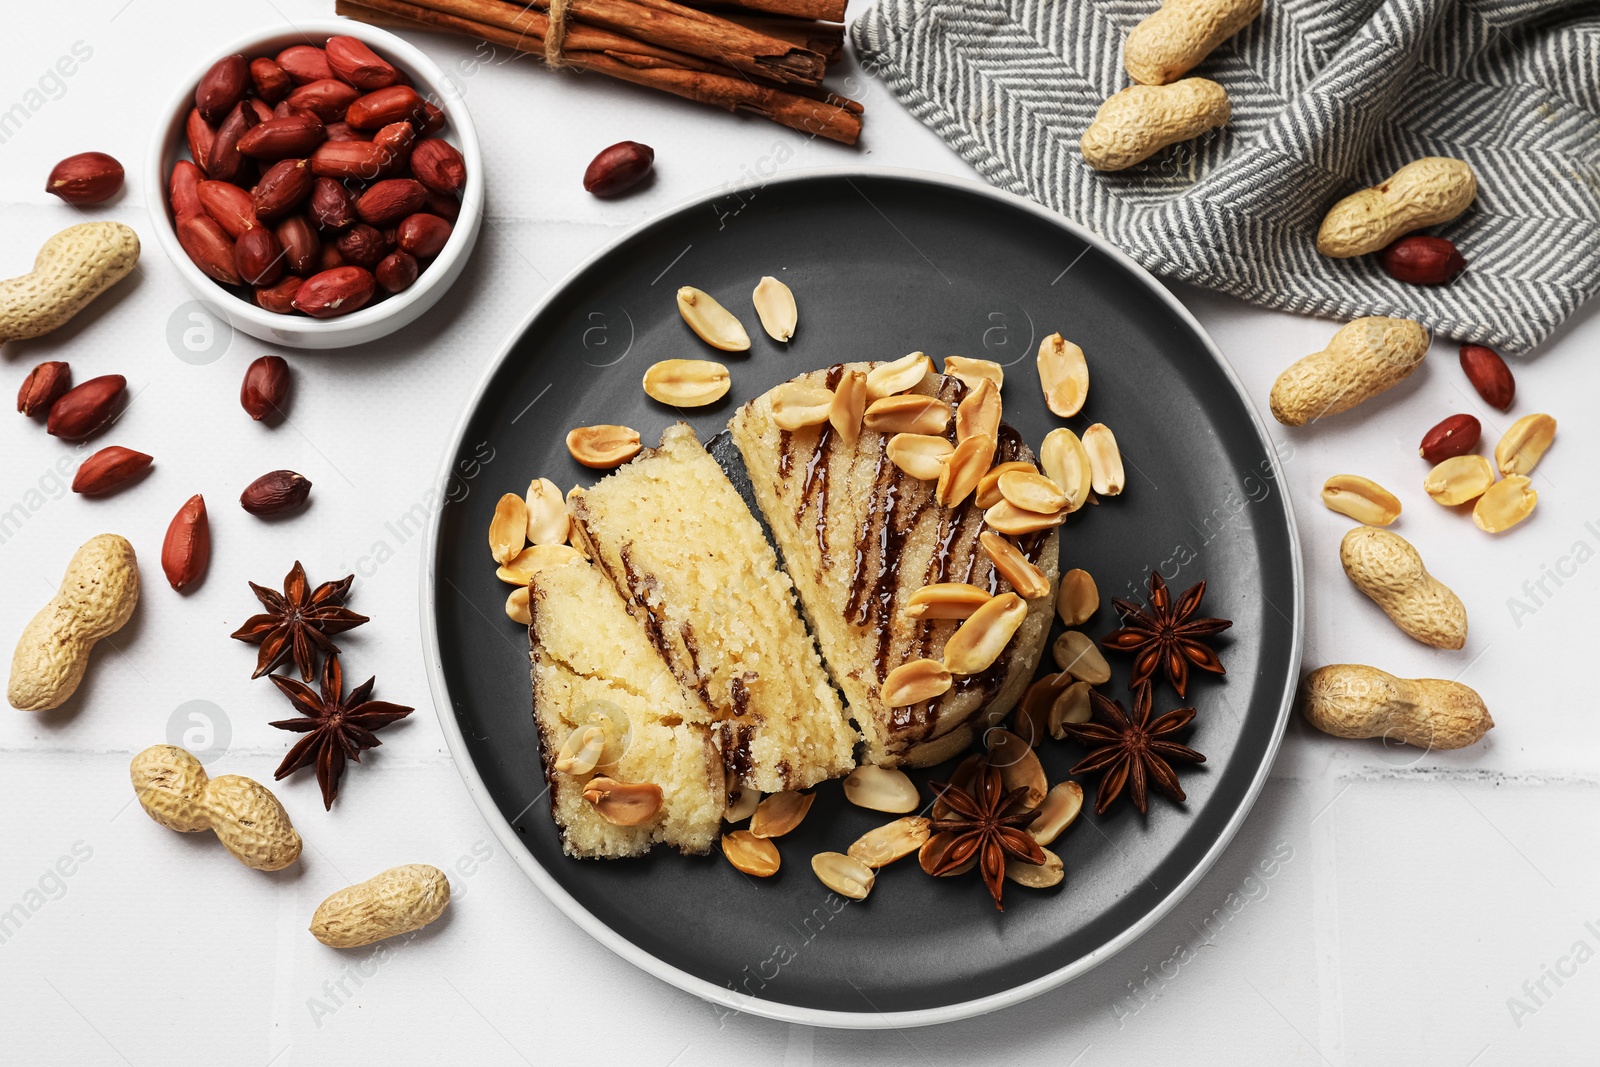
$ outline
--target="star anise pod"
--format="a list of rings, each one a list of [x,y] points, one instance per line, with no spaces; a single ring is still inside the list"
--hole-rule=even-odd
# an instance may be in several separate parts
[[[312,592],[301,562],[296,561],[285,579],[283,593],[249,583],[267,612],[253,616],[231,637],[245,642],[260,642],[257,667],[251,678],[267,674],[291,656],[304,682],[313,678],[318,650],[327,655],[337,655],[338,649],[329,637],[356,627],[369,619],[344,607],[343,601],[351,586],[354,574],[338,582],[323,583]]]
[[[1001,901],[1007,856],[1028,864],[1042,864],[1047,860],[1040,846],[1024,829],[1038,817],[1038,811],[1025,809],[1027,790],[1026,786],[1004,793],[1000,771],[986,761],[979,766],[969,790],[943,782],[929,783],[934,792],[952,810],[948,818],[932,820],[930,828],[934,835],[948,835],[938,844],[943,853],[928,872],[938,877],[955,871],[975,858],[981,875],[999,910],[1004,910]]]
[[[1233,622],[1222,618],[1193,617],[1201,602],[1206,584],[1203,580],[1185,592],[1174,607],[1164,581],[1158,572],[1152,571],[1149,578],[1149,604],[1147,609],[1125,599],[1113,598],[1112,603],[1123,619],[1123,627],[1108,634],[1100,643],[1107,649],[1136,652],[1130,683],[1136,686],[1152,678],[1157,666],[1161,666],[1180,698],[1185,697],[1190,666],[1220,675],[1226,673],[1215,652],[1198,639],[1228,629]]]
[[[1095,814],[1104,814],[1127,786],[1137,811],[1147,814],[1147,782],[1179,803],[1187,799],[1169,759],[1201,763],[1206,757],[1197,751],[1166,737],[1189,724],[1196,714],[1193,708],[1176,709],[1150,721],[1153,686],[1147,681],[1133,688],[1133,714],[1127,715],[1119,704],[1090,689],[1091,710],[1095,721],[1063,726],[1068,737],[1095,750],[1071,768],[1072,775],[1104,771],[1096,789]]]
[[[323,664],[319,692],[294,679],[274,674],[270,679],[300,711],[303,717],[270,722],[271,727],[307,734],[292,747],[275,773],[275,780],[280,780],[297,770],[314,762],[326,809],[331,809],[347,757],[360,762],[360,752],[381,745],[373,731],[409,715],[414,709],[385,702],[369,700],[376,678],[371,678],[344,697],[339,655],[329,654]]]

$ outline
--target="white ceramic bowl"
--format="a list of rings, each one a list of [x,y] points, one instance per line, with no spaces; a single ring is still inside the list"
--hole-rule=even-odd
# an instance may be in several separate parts
[[[415,47],[389,31],[344,19],[318,19],[253,34],[218,51],[182,82],[166,111],[168,122],[153,135],[145,167],[148,207],[153,229],[162,247],[193,294],[236,329],[273,344],[312,349],[338,348],[372,341],[405,327],[432,306],[459,276],[478,238],[484,203],[484,173],[479,141],[461,92],[442,70]],[[251,58],[274,55],[292,44],[318,43],[335,34],[356,37],[407,73],[420,94],[446,111],[448,122],[441,136],[460,150],[468,173],[459,218],[445,247],[406,290],[344,316],[319,320],[299,313],[285,315],[270,312],[236,296],[198,269],[179,244],[167,203],[168,177],[176,160],[189,158],[184,129],[199,79],[218,57],[235,53]]]

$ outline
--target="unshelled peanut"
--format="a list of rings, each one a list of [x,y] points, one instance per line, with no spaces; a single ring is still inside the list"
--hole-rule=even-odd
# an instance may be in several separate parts
[[[1279,375],[1270,392],[1270,408],[1275,418],[1284,425],[1299,426],[1326,416],[1342,413],[1398,384],[1413,373],[1425,357],[1429,344],[1428,332],[1418,323],[1407,319],[1364,316],[1339,328],[1325,349],[1302,358]]]
[[[1226,124],[1231,115],[1231,105],[1223,87],[1205,78],[1188,78],[1166,85],[1132,85],[1107,98],[1079,142],[1083,158],[1094,169],[1108,172],[1121,171],[1138,164],[1161,149]]]
[[[1125,68],[1134,81],[1149,85],[1166,84],[1180,77],[1196,66],[1221,43],[1238,32],[1261,12],[1262,0],[1164,0],[1158,11],[1145,19],[1128,34],[1123,51]]]
[[[1372,667],[1348,663],[1320,667],[1307,678],[1302,693],[1302,712],[1311,725],[1334,736],[1353,739],[1380,738],[1423,748],[1456,749],[1476,743],[1495,725],[1481,697],[1465,684],[1441,679],[1402,679]]]
[[[133,229],[119,222],[101,221],[74,225],[52,236],[41,248],[30,273],[0,282],[0,342],[39,337],[63,325],[104,291],[127,275],[137,262],[141,245]]]
[[[1420,642],[1444,649],[1460,649],[1465,645],[1468,623],[1466,609],[1457,595],[1427,571],[1416,548],[1394,532],[1362,525],[1348,532],[1341,543],[1341,562],[1350,581],[1383,609],[1401,630]]]
[[[19,638],[13,658],[8,690],[10,705],[22,710],[42,711],[58,707],[76,691],[83,678],[93,646],[125,625],[139,601],[140,583],[134,550],[127,540],[115,534],[101,534],[90,539],[74,553],[55,597],[34,616]]]
[[[213,831],[226,848],[246,867],[272,872],[291,865],[299,857],[303,843],[282,806],[268,788],[253,780],[239,775],[226,775],[211,780],[197,758],[181,747],[157,744],[137,754],[130,765],[130,778],[138,801],[154,821],[179,832]]]
[[[439,918],[449,903],[450,889],[447,876],[436,867],[424,864],[407,864],[384,871],[368,880],[337,891],[326,898],[315,911],[309,930],[318,941],[333,948],[356,948],[387,938],[418,930]]]
[[[1469,207],[1476,195],[1476,180],[1472,168],[1462,160],[1445,157],[1424,157],[1401,168],[1383,182],[1343,198],[1329,210],[1318,231],[1316,242],[1319,252],[1333,258],[1347,258],[1379,251],[1404,234],[1454,219]]]

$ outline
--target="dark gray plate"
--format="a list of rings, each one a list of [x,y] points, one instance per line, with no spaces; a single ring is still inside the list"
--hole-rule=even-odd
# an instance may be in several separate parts
[[[1297,539],[1270,443],[1236,378],[1190,315],[1143,269],[1055,215],[984,186],[929,176],[877,171],[815,173],[698,201],[638,228],[583,266],[548,296],[492,365],[447,460],[447,490],[425,561],[424,618],[436,704],[462,774],[488,819],[530,875],[575,921],[636,964],[681,987],[737,1010],[815,1024],[863,1027],[945,1021],[1013,1003],[1084,971],[1136,937],[1188,890],[1232,836],[1265,778],[1283,728],[1299,665],[1301,595]],[[1220,642],[1227,679],[1200,678],[1188,693],[1200,711],[1187,739],[1209,762],[1179,773],[1190,800],[1181,807],[1157,796],[1147,819],[1123,802],[1104,820],[1087,812],[1056,844],[1069,873],[1059,890],[1007,889],[1005,914],[997,913],[976,876],[931,880],[909,859],[882,871],[869,900],[851,905],[828,893],[808,868],[813,853],[839,849],[888,817],[847,806],[837,786],[825,786],[804,825],[780,841],[785,869],[765,882],[745,877],[718,855],[693,859],[662,851],[633,862],[579,862],[563,857],[543,793],[530,710],[525,637],[501,612],[508,588],[496,580],[485,537],[496,500],[540,474],[564,488],[596,479],[565,453],[565,431],[589,423],[626,423],[651,443],[672,420],[686,417],[705,440],[721,430],[737,405],[801,371],[843,360],[894,358],[912,350],[990,358],[1008,365],[1004,417],[1036,445],[1058,423],[1044,406],[1032,360],[1040,338],[1057,329],[1084,347],[1092,368],[1089,402],[1074,429],[1102,420],[1115,430],[1127,464],[1127,492],[1072,517],[1062,536],[1062,568],[1087,568],[1103,594],[1141,598],[1147,570],[1158,565],[1177,592],[1203,577],[1209,583],[1203,611],[1235,620]],[[645,368],[664,357],[715,357],[680,321],[673,294],[684,283],[708,290],[744,321],[755,339],[750,353],[726,357],[735,384],[727,399],[708,409],[679,413],[648,400],[639,386]],[[761,334],[749,295],[761,274],[777,275],[797,294],[800,329],[787,347]],[[1053,782],[1083,753],[1071,743],[1047,742],[1040,755]],[[1085,628],[1097,638],[1117,624],[1107,603]],[[1113,692],[1125,700],[1128,658],[1113,656]],[[1157,714],[1180,704],[1165,685],[1157,689]]]

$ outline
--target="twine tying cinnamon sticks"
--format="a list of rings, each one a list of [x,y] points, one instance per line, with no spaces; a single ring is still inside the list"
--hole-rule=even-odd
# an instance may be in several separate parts
[[[827,90],[821,83],[827,67],[842,53],[843,26],[792,15],[792,11],[843,16],[844,0],[720,0],[760,14],[723,16],[698,8],[715,0],[528,0],[336,0],[336,13],[366,22],[408,28],[425,28],[480,38],[493,44],[540,56],[551,67],[598,73],[732,111],[751,111],[801,132],[853,145],[860,135],[862,105]]]
[[[546,65],[553,69],[560,69],[569,65],[564,54],[564,49],[567,32],[567,19],[571,0],[550,0],[548,12],[549,28],[545,39],[544,56]]]

